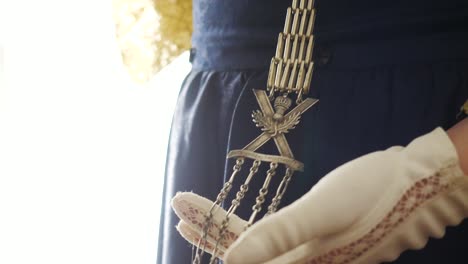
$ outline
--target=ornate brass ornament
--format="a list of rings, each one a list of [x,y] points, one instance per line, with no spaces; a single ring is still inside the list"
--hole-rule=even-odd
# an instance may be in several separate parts
[[[287,174],[290,179],[294,171],[303,171],[303,164],[295,159],[284,134],[295,127],[299,122],[301,114],[306,111],[318,101],[317,99],[307,98],[285,115],[283,114],[291,104],[291,100],[285,96],[280,96],[275,99],[275,112],[264,90],[254,90],[258,102],[261,110],[254,111],[252,115],[254,123],[264,132],[246,146],[241,150],[233,150],[229,152],[228,158],[235,158],[245,160],[246,158],[251,159],[257,162],[269,162],[270,166],[265,183],[260,192],[253,209],[254,211],[249,220],[249,226],[253,223],[257,214],[260,210],[267,192],[270,179],[270,174],[274,174],[278,164],[283,164],[286,168]],[[273,139],[280,154],[279,156],[263,154],[255,151],[271,139]],[[277,194],[273,199],[271,204],[268,209],[268,214],[275,212],[281,200],[288,182],[288,181],[279,186]]]
[[[274,213],[277,209],[295,171],[302,171],[304,166],[301,162],[296,160],[286,138],[285,134],[294,129],[299,123],[302,114],[319,101],[311,98],[302,99],[308,93],[311,82],[313,70],[312,52],[314,44],[313,30],[315,18],[314,0],[292,0],[292,6],[287,9],[286,21],[283,32],[279,34],[276,53],[271,62],[267,84],[267,92],[263,90],[253,90],[260,108],[252,113],[253,122],[261,129],[261,134],[242,149],[230,151],[227,158],[236,160],[231,176],[220,191],[210,210],[206,214],[199,240],[192,260],[194,264],[200,264],[207,242],[208,230],[213,227],[213,217],[215,212],[224,201],[231,190],[235,179],[245,163],[251,163],[248,175],[231,203],[224,220],[220,226],[210,263],[216,263],[219,252],[219,246],[224,238],[231,217],[239,206],[247,191],[252,178],[259,172],[260,163],[269,163],[264,182],[254,202],[251,215],[245,228],[253,224],[262,208],[269,190],[271,179],[276,173],[279,166],[285,166],[285,173],[268,208],[266,215]],[[279,155],[273,155],[256,152],[259,148],[272,139],[278,150]],[[293,104],[293,95],[295,95],[296,106],[289,111]]]
[[[284,134],[293,129],[299,123],[301,114],[303,113],[318,101],[317,99],[308,98],[300,103],[292,110],[288,114],[284,115],[286,109],[282,106],[278,107],[277,101],[290,101],[289,97],[281,96],[277,97],[275,101],[275,112],[264,90],[254,90],[255,95],[260,107],[261,111],[257,110],[253,112],[252,117],[255,124],[264,132],[245,147],[245,150],[255,151],[256,150],[272,138],[273,138],[281,156],[292,158],[294,157]]]
[[[457,116],[457,119],[460,119],[468,116],[468,100],[461,106],[460,111]]]

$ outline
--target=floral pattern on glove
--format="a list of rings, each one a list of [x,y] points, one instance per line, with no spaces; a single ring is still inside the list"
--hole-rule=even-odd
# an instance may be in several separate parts
[[[317,264],[328,263],[339,264],[350,263],[364,254],[376,245],[397,227],[408,219],[416,209],[439,194],[449,190],[452,184],[450,171],[457,165],[453,164],[436,173],[435,175],[420,180],[413,184],[402,196],[397,203],[387,215],[365,235],[358,239],[341,247],[333,249],[322,255],[314,257],[306,262],[309,264]]]
[[[197,230],[199,233],[204,228],[204,224],[206,220],[206,216],[208,213],[201,208],[192,203],[185,200],[181,200],[177,202],[177,206],[182,215],[182,220],[191,226],[193,230]],[[222,247],[227,248],[238,238],[237,234],[228,228],[225,233],[223,238],[220,242]],[[208,227],[208,235],[212,240],[216,241],[219,235],[220,225],[212,221]]]

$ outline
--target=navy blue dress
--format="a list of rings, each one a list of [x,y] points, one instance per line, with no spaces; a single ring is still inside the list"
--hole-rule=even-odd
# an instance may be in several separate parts
[[[286,136],[297,159],[305,163],[305,171],[294,175],[281,206],[290,204],[309,190],[322,177],[339,165],[370,152],[396,145],[405,145],[415,138],[439,126],[448,128],[456,123],[456,116],[460,107],[468,97],[468,0],[400,0],[386,1],[364,0],[316,0],[317,15],[315,31],[316,43],[314,54],[316,64],[309,96],[320,99],[319,103],[304,114],[300,125]],[[251,121],[250,113],[258,107],[251,89],[265,89],[269,63],[275,51],[278,33],[282,31],[287,7],[292,3],[288,0],[194,0],[194,28],[192,57],[193,69],[186,78],[180,93],[171,131],[166,170],[158,255],[158,264],[177,264],[190,263],[191,247],[176,231],[177,218],[170,208],[169,201],[177,191],[193,191],[210,199],[215,198],[233,164],[224,158],[229,150],[242,148],[258,135],[259,131]],[[468,263],[468,220],[458,226],[448,228],[443,239],[431,239],[423,250],[405,252],[393,263]],[[237,212],[245,219],[252,212],[249,205]],[[254,201],[257,191],[248,193],[245,200]],[[252,188],[258,190],[263,179],[259,179]]]

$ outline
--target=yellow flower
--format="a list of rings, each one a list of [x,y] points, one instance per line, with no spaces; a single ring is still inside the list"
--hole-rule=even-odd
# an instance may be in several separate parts
[[[168,64],[183,52],[190,48],[190,41],[192,33],[192,0],[114,0],[114,19],[116,23],[116,29],[117,39],[122,52],[123,61],[133,79],[139,82],[146,81],[162,68]]]

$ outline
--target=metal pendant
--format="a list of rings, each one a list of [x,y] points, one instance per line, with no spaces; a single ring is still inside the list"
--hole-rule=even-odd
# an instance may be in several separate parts
[[[219,253],[218,248],[223,240],[229,225],[230,218],[240,206],[241,202],[249,188],[249,184],[253,178],[258,172],[260,164],[265,163],[269,164],[269,168],[266,173],[262,187],[258,190],[258,194],[252,207],[252,212],[245,227],[245,230],[254,223],[265,202],[267,193],[275,186],[270,186],[271,180],[275,176],[279,166],[284,166],[285,173],[280,183],[276,188],[276,193],[268,207],[267,215],[274,213],[277,209],[292,177],[296,171],[303,171],[304,165],[299,161],[295,159],[285,135],[299,124],[301,115],[319,101],[317,99],[307,98],[293,108],[292,110],[288,111],[292,104],[292,100],[285,94],[277,96],[272,104],[266,92],[262,90],[253,90],[260,108],[260,110],[253,111],[252,116],[254,124],[260,128],[261,134],[251,142],[241,149],[233,150],[228,153],[228,158],[236,159],[236,163],[229,179],[224,185],[212,207],[207,214],[203,226],[202,233],[199,239],[193,263],[200,263],[201,257],[205,251],[208,229],[214,225],[213,220],[213,215],[215,211],[225,199],[230,192],[236,178],[243,166],[250,164],[249,173],[241,185],[235,197],[232,201],[223,221],[220,225],[210,263],[216,263],[216,258]],[[274,155],[257,152],[258,149],[270,140],[273,140],[280,155]]]
[[[210,207],[206,199],[203,224],[191,229],[188,223],[182,223],[182,228],[189,239],[196,246],[191,263],[200,264],[205,251],[211,253],[210,263],[216,263],[220,252],[220,246],[225,249],[225,242],[231,218],[240,206],[245,204],[252,207],[252,212],[248,220],[241,222],[245,224],[244,230],[253,224],[256,220],[265,203],[267,193],[272,189],[277,191],[268,206],[266,215],[276,212],[291,179],[295,171],[302,171],[304,167],[303,163],[295,159],[285,135],[292,130],[300,123],[301,115],[319,101],[311,98],[302,99],[310,90],[314,66],[312,59],[312,53],[314,45],[314,36],[312,35],[316,14],[313,0],[292,0],[292,6],[287,9],[286,19],[284,29],[279,35],[277,49],[270,66],[266,90],[253,90],[260,109],[252,112],[253,123],[260,129],[260,135],[242,149],[229,151],[227,158],[235,160],[231,176],[224,184],[218,195]],[[239,173],[244,166],[250,166],[248,173],[227,210],[220,207],[230,192]],[[242,201],[249,189],[249,185],[254,177],[264,177],[263,184],[258,191],[255,201]],[[278,155],[262,153],[258,152],[259,148],[272,139],[278,151]],[[272,179],[280,169],[285,172],[278,186],[271,186]],[[259,168],[262,163],[269,164],[264,176],[259,172]],[[219,217],[220,210],[225,213]],[[212,232],[213,227],[217,228],[216,232]],[[218,220],[214,222],[215,214]]]

